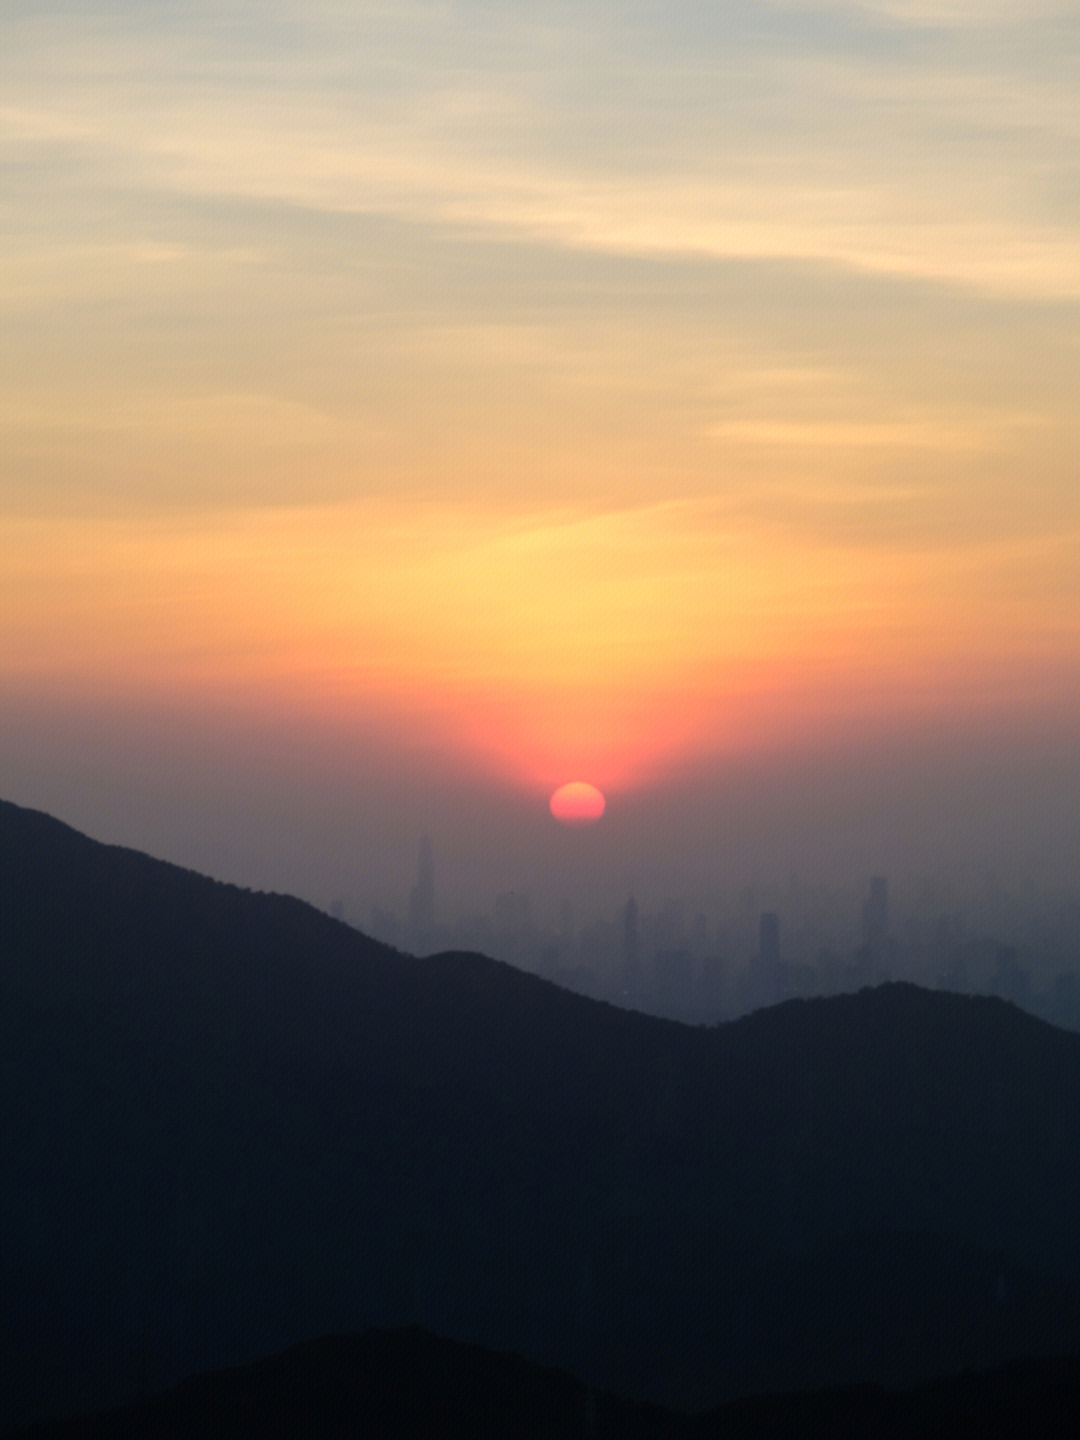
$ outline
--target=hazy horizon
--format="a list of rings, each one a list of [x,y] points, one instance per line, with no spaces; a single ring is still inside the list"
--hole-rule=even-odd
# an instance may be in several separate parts
[[[506,890],[529,893],[539,924],[557,926],[563,900],[572,902],[578,922],[613,916],[631,892],[648,909],[674,898],[714,915],[744,886],[755,886],[761,905],[775,905],[796,880],[805,895],[818,885],[861,894],[872,874],[886,874],[894,895],[933,884],[969,899],[992,881],[1016,892],[1079,894],[1076,858],[1080,837],[1075,800],[1045,755],[1026,774],[1018,768],[1007,791],[993,755],[949,752],[917,775],[874,754],[835,753],[800,766],[797,759],[733,766],[706,777],[692,774],[663,792],[616,798],[598,824],[573,831],[553,822],[544,797],[513,795],[473,781],[454,786],[353,775],[350,785],[311,757],[283,785],[261,777],[256,758],[205,770],[190,753],[191,737],[170,744],[150,734],[141,754],[101,755],[85,774],[37,776],[37,783],[9,784],[3,798],[48,812],[99,840],[134,848],[233,884],[294,894],[328,911],[339,902],[363,929],[372,902],[406,915],[421,837],[430,836],[435,851],[437,916],[442,925],[473,911],[490,913],[495,897]],[[177,773],[155,773],[154,750],[179,755]]]
[[[412,0],[395,8],[237,3],[141,6],[109,0],[96,6],[9,5],[0,26],[5,53],[3,475],[0,504],[0,794],[89,832],[232,882],[311,898],[407,896],[421,834],[434,840],[440,903],[450,914],[512,888],[608,910],[631,889],[648,901],[801,877],[855,885],[874,872],[967,881],[992,867],[1007,884],[1080,885],[1080,418],[1080,154],[1074,84],[1080,25],[1072,5],[779,0],[605,7]],[[551,820],[548,795],[570,779],[599,785],[609,806],[596,826],[569,832]]]

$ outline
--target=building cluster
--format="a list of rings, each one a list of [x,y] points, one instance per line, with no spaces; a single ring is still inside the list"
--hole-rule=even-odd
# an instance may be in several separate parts
[[[963,992],[996,994],[1064,1027],[1080,1029],[1080,900],[1030,895],[1016,898],[989,878],[980,893],[963,899],[928,882],[915,892],[909,884],[900,906],[891,901],[888,877],[876,874],[849,893],[822,885],[801,892],[794,877],[784,893],[760,900],[753,886],[744,887],[706,913],[675,898],[646,910],[631,893],[612,915],[576,924],[572,907],[564,902],[556,924],[541,923],[527,892],[498,893],[489,911],[441,918],[436,903],[432,841],[423,838],[405,917],[374,904],[366,915],[348,917],[368,934],[411,953],[427,954],[445,950],[478,951],[600,1000],[695,1024],[713,1024],[786,999],[834,994],[896,979]]]

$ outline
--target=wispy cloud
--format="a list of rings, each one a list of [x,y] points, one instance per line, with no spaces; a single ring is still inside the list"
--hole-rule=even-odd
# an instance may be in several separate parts
[[[17,144],[64,149],[87,183],[222,199],[243,195],[329,212],[391,214],[421,224],[560,247],[633,255],[791,258],[1008,294],[1076,298],[1080,284],[1080,226],[1039,192],[1040,175],[1052,166],[1059,186],[1076,182],[1077,114],[1068,83],[998,51],[912,57],[901,53],[793,54],[741,39],[735,76],[721,85],[719,57],[711,72],[689,51],[667,47],[650,85],[641,84],[644,39],[630,27],[605,57],[587,29],[576,36],[578,52],[556,24],[536,50],[535,22],[508,9],[488,35],[475,13],[434,11],[428,22],[449,50],[442,57],[386,14],[345,31],[331,6],[313,12],[300,35],[271,31],[260,52],[248,55],[241,24],[230,47],[198,8],[176,37],[145,24],[126,36],[123,20],[32,28],[13,108]],[[895,4],[870,9],[914,23],[975,22],[974,6]],[[840,7],[855,18],[867,7]]]
[[[924,414],[889,420],[791,420],[776,417],[722,422],[710,428],[712,438],[731,445],[774,446],[799,450],[819,448],[849,450],[892,448],[938,451],[990,451],[997,447],[1003,433],[1045,425],[1047,419],[1035,415],[981,414],[969,412],[948,416]]]
[[[1034,20],[1075,16],[1075,10],[1069,0],[1033,0],[1022,7],[1010,4],[1008,0],[765,0],[770,9],[806,13],[840,13],[864,22],[877,20],[922,29],[967,29],[983,31],[988,27],[1029,28]]]

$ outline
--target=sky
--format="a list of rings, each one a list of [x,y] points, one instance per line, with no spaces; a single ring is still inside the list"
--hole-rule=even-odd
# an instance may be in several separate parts
[[[420,834],[432,834],[442,906],[482,903],[509,886],[607,901],[627,889],[708,891],[764,873],[857,874],[902,867],[1080,879],[1080,406],[1080,14],[1071,0],[864,0],[703,3],[221,3],[10,3],[0,17],[0,315],[0,793],[90,831],[235,882],[307,896],[406,896]],[[570,779],[599,785],[609,802],[602,822],[571,834],[551,820],[547,796]]]

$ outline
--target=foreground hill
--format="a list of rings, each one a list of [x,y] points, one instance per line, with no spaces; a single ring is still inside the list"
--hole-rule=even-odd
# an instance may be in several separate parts
[[[190,1378],[161,1395],[100,1416],[61,1421],[21,1432],[21,1440],[201,1440],[208,1435],[227,1435],[232,1440],[264,1440],[268,1434],[350,1440],[361,1434],[386,1440],[515,1440],[523,1434],[541,1440],[596,1440],[600,1435],[635,1440],[831,1440],[837,1435],[872,1435],[878,1440],[952,1440],[958,1433],[1046,1439],[1075,1434],[1074,1410],[1080,1398],[1080,1364],[1073,1358],[1016,1362],[988,1372],[965,1374],[901,1392],[868,1385],[750,1398],[692,1418],[599,1392],[567,1375],[510,1355],[439,1339],[417,1329],[325,1338],[240,1368]]]
[[[192,1371],[236,1364],[330,1332],[413,1325],[551,1365],[623,1395],[692,1410],[762,1391],[866,1381],[907,1384],[1016,1357],[1080,1348],[1080,1037],[1056,1031],[1002,1003],[889,986],[855,996],[788,1004],[714,1030],[693,1029],[600,1005],[476,955],[402,956],[289,897],[252,894],[89,839],[40,814],[0,802],[0,1159],[6,1192],[0,1212],[1,1412],[15,1422],[147,1393]]]

